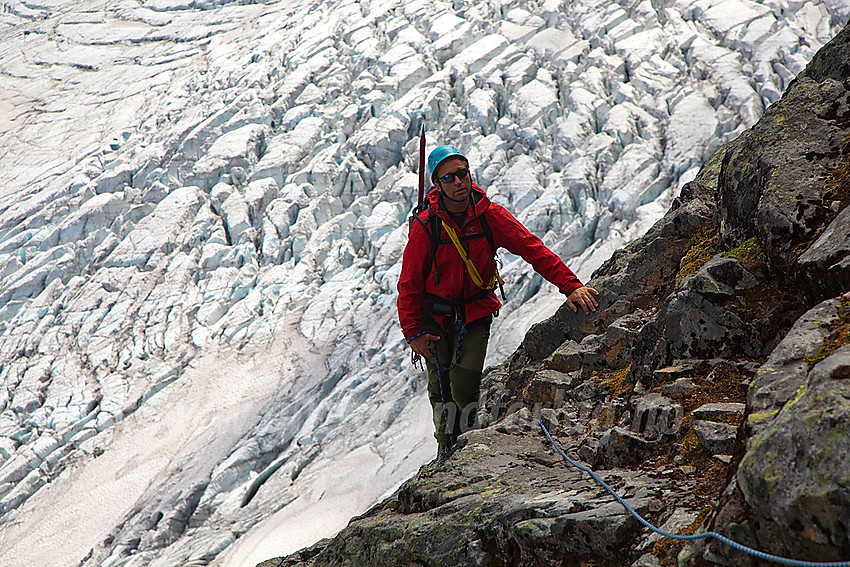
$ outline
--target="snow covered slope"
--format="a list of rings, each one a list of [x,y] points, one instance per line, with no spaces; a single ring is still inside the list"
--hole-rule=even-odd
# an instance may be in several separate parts
[[[647,229],[713,150],[753,123],[849,16],[850,0],[752,2],[747,0],[425,2],[420,0],[235,2],[224,0],[12,1],[0,7],[0,379],[0,564],[56,566],[249,565],[331,534],[430,459],[433,450],[423,377],[412,369],[396,322],[394,292],[417,182],[417,131],[424,120],[431,146],[451,142],[469,155],[475,179],[495,201],[507,206],[585,279],[617,248]],[[491,362],[512,351],[531,324],[556,310],[562,298],[517,258],[503,257],[509,300],[494,328]]]

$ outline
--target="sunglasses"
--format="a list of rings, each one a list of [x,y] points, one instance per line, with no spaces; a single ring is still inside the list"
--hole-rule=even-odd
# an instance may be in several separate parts
[[[461,180],[464,179],[468,175],[469,171],[467,168],[461,168],[456,171],[452,173],[448,173],[438,178],[439,181],[443,183],[451,183],[457,178]]]

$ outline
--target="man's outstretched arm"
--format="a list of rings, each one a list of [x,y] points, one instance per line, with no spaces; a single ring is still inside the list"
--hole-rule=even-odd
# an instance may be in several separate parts
[[[545,246],[540,238],[533,234],[505,209],[498,205],[491,205],[492,216],[488,216],[488,220],[492,220],[491,225],[496,225],[498,230],[494,230],[494,238],[498,233],[497,244],[522,257],[531,264],[534,269],[566,295],[569,307],[575,312],[580,308],[587,314],[596,310],[598,303],[594,297],[599,291],[584,285],[559,257]]]

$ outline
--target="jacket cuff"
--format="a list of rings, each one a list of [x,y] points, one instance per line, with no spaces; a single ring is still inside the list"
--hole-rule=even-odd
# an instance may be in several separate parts
[[[421,331],[410,338],[406,338],[406,340],[408,344],[412,341],[426,334],[426,331]]]
[[[572,282],[562,288],[561,291],[564,295],[568,296],[574,291],[584,286],[581,282]]]

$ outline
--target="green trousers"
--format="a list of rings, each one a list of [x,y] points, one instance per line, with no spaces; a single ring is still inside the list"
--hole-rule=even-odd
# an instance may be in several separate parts
[[[482,373],[490,331],[492,316],[487,316],[468,324],[458,364],[441,377],[433,357],[425,360],[428,373],[428,393],[433,412],[435,435],[438,443],[447,445],[457,440],[458,435],[472,428],[475,424]],[[452,323],[448,328],[436,326],[430,332],[441,337],[433,343],[441,366],[447,368],[454,364],[457,354],[457,328]]]

